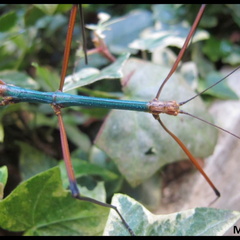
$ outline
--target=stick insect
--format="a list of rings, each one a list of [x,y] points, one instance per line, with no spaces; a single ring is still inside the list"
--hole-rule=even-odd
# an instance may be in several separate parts
[[[60,85],[58,91],[47,93],[24,89],[17,87],[8,85],[1,81],[0,92],[3,97],[1,104],[3,106],[10,104],[21,102],[44,103],[51,104],[57,117],[60,131],[61,141],[63,156],[68,174],[71,193],[72,193],[73,197],[82,201],[87,201],[106,207],[114,209],[122,220],[122,222],[131,235],[135,234],[116,207],[110,204],[104,203],[91,198],[82,196],[79,191],[76,182],[72,165],[71,164],[69,148],[61,112],[61,109],[68,106],[75,106],[79,105],[84,106],[93,106],[97,107],[122,109],[147,112],[151,113],[163,128],[179,145],[207,181],[215,193],[217,197],[220,197],[220,193],[218,190],[189,151],[177,136],[176,136],[165,126],[160,117],[160,113],[163,113],[175,116],[179,114],[184,114],[192,116],[191,114],[179,109],[179,107],[203,93],[225,79],[225,77],[205,90],[186,101],[179,103],[172,101],[163,102],[159,100],[162,90],[167,82],[175,71],[192,37],[203,14],[206,5],[201,6],[193,25],[179,54],[171,70],[159,89],[154,99],[150,102],[130,101],[126,101],[106,99],[95,98],[80,96],[75,96],[62,93],[65,78],[68,65],[68,61],[70,52],[73,30],[78,7],[74,5],[71,11],[65,49]],[[238,136],[227,131],[227,132],[236,137],[239,138]],[[226,130],[217,127],[220,129],[226,131]],[[211,124],[216,127],[218,126]]]

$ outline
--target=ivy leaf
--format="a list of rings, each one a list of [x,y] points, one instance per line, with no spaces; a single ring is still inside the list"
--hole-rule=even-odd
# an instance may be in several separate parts
[[[153,23],[152,15],[150,11],[144,10],[139,10],[141,9],[133,11],[132,11],[128,14],[123,16],[124,20],[122,21],[116,22],[112,25],[111,26],[111,31],[104,31],[103,33],[105,36],[105,42],[111,52],[115,54],[120,54],[125,51],[131,52],[132,53],[136,53],[136,50],[129,47],[129,45],[132,41],[138,37],[142,30],[152,25]],[[123,19],[121,18],[123,17],[119,18],[113,19],[117,21],[120,19]]]
[[[20,164],[21,178],[25,180],[37,174],[57,165],[57,161],[49,156],[40,151],[26,143],[22,142],[17,142],[21,150],[20,159],[20,161],[19,166]]]
[[[149,178],[164,165],[175,161],[179,161],[187,158],[183,151],[171,137],[166,133],[149,113],[145,113],[129,111],[112,110],[106,119],[99,132],[95,140],[95,144],[107,154],[117,165],[122,174],[132,186],[136,186]],[[165,78],[170,70],[166,67],[135,59],[130,59],[126,64],[123,70],[125,78],[121,79],[125,96],[124,99],[130,100],[139,100],[144,101],[153,99],[161,80]],[[205,124],[203,129],[203,123],[197,120],[182,116],[173,117],[173,116],[162,115],[161,118],[168,128],[183,141],[194,156],[204,158],[212,153],[216,142],[217,134],[217,130]],[[162,94],[160,100],[175,100],[181,102],[195,95],[194,91],[182,80],[180,75],[175,74],[166,85]],[[208,114],[203,102],[199,98],[183,106],[185,111],[201,117],[211,122],[211,116]]]
[[[0,143],[4,142],[4,129],[2,124],[0,122]]]
[[[48,15],[50,15],[54,14],[54,13],[58,7],[58,4],[34,4],[34,6],[38,8],[43,12]]]
[[[190,26],[186,26],[185,22],[181,21],[178,15],[182,15],[181,10],[176,11],[176,6],[170,5],[164,4],[166,5],[153,5],[153,10],[156,21],[155,26],[144,30],[141,34],[139,38],[133,39],[135,40],[130,43],[129,47],[133,49],[143,50],[147,50],[151,52],[154,52],[156,48],[164,48],[168,46],[174,46],[182,49],[183,44],[188,33],[190,29]],[[193,38],[192,42],[196,42],[202,40],[207,39],[209,36],[207,32],[203,30],[197,30]]]
[[[108,208],[87,202],[82,201],[72,198],[70,192],[63,189],[60,174],[59,168],[55,167],[45,172],[39,174],[20,184],[10,195],[0,202],[0,227],[10,231],[23,231],[24,235],[37,236],[55,235],[56,236],[83,235],[102,235],[103,229],[105,225],[109,211]]]
[[[239,99],[236,93],[227,85],[226,81],[224,81],[219,84],[215,86],[216,87],[210,89],[204,94],[209,95],[222,99],[228,99],[237,100]],[[207,88],[218,81],[224,77],[223,75],[218,73],[219,72],[212,72],[208,74],[204,80],[205,81],[200,81],[199,87],[198,90],[200,92]]]
[[[2,166],[1,168],[0,166],[0,199],[4,198],[3,197],[4,188],[6,184],[8,176],[8,171],[6,166]]]
[[[104,79],[117,79],[122,77],[122,73],[121,71],[124,64],[129,57],[130,53],[123,53],[115,62],[108,66],[102,69],[101,71],[96,68],[84,68],[77,72],[73,74],[66,77],[65,80],[65,84],[63,90],[64,92],[83,86],[88,85],[94,82]]]
[[[236,221],[240,219],[240,212],[228,210],[209,208],[196,208],[170,214],[158,215],[153,214],[133,199],[125,195],[115,194],[112,200],[112,204],[117,207],[120,212],[124,213],[124,218],[137,236],[216,236],[223,235]],[[104,232],[104,236],[124,236],[129,235],[129,233],[118,219],[118,217],[115,212],[111,210]]]
[[[77,178],[83,176],[94,175],[102,177],[105,181],[113,181],[117,179],[118,178],[117,174],[114,173],[95,164],[90,163],[86,161],[74,158],[73,157],[72,162],[73,166],[76,177]],[[64,161],[61,161],[59,165],[61,170],[61,174],[63,181],[64,186],[67,186],[69,181],[67,175],[66,169],[65,166]]]
[[[60,77],[57,72],[51,70],[49,67],[39,66],[37,63],[33,62],[32,65],[33,66],[36,68],[36,75],[39,80],[39,83],[45,91],[55,91],[58,89],[59,85],[59,81]]]
[[[27,88],[35,90],[39,89],[39,86],[37,82],[28,75],[24,73],[13,70],[8,70],[0,72],[0,77],[4,82],[8,84],[12,84],[20,87]]]
[[[16,23],[17,19],[17,15],[15,11],[11,11],[7,13],[2,15],[0,18],[0,32],[6,32],[10,30]]]

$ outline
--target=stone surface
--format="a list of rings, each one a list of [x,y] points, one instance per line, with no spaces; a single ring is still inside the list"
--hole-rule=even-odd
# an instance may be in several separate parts
[[[164,197],[161,205],[157,212],[158,213],[167,213],[185,210],[190,208],[201,207],[209,207],[239,211],[240,211],[240,163],[239,159],[240,153],[240,140],[226,133],[219,130],[219,138],[213,154],[204,160],[204,170],[221,193],[221,197],[212,204],[211,204],[215,198],[215,195],[211,188],[198,171],[193,171],[172,182],[163,191]],[[214,116],[215,124],[230,131],[239,136],[240,136],[240,101],[222,101],[218,100],[209,109],[210,113]],[[230,87],[240,96],[240,70],[230,77],[228,81]],[[231,229],[224,235],[233,235],[233,229]],[[226,69],[222,71],[227,74],[231,69]],[[236,224],[236,226],[240,227],[240,221]]]

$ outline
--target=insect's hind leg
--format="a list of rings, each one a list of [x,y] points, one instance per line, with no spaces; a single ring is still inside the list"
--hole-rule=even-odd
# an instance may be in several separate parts
[[[116,206],[96,200],[92,198],[86,197],[80,195],[80,192],[77,186],[76,181],[70,181],[70,189],[73,197],[79,200],[84,201],[90,202],[101,206],[109,208],[114,209],[120,218],[123,224],[126,228],[130,234],[131,236],[135,236],[134,232],[133,231],[127,223],[125,219],[123,217],[119,211]]]

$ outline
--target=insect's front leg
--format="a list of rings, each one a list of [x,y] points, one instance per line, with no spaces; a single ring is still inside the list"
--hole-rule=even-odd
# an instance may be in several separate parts
[[[16,103],[16,101],[14,101],[13,97],[7,96],[5,98],[4,96],[1,102],[0,101],[0,106],[6,106],[7,105]]]
[[[0,102],[0,106],[5,106],[7,105],[16,103],[16,102],[13,97],[9,96],[5,96],[6,88],[6,83],[2,80],[0,78],[0,97],[2,97],[2,100]]]

